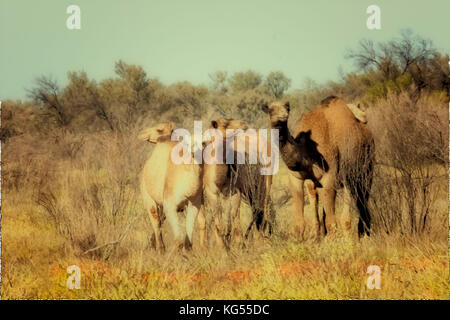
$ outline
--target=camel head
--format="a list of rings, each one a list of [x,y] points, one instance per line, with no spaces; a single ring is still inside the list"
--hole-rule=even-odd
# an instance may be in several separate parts
[[[241,129],[245,131],[249,128],[249,126],[247,122],[243,120],[229,119],[218,119],[216,120],[212,120],[211,123],[211,127],[220,131],[225,138],[227,128],[229,130],[236,130]]]
[[[221,134],[224,140],[225,140],[226,136],[226,130],[236,130],[241,129],[245,131],[249,128],[249,126],[247,122],[243,120],[228,119],[224,119],[223,118],[219,119],[213,120],[211,122],[210,129],[214,129],[218,130]],[[209,144],[208,143],[212,141],[211,140],[211,136],[207,131],[203,136],[203,143]]]
[[[287,122],[288,120],[290,110],[290,106],[289,102],[283,103],[278,101],[274,101],[276,102],[273,102],[269,105],[266,104],[262,106],[262,110],[266,113],[269,114],[271,123],[274,124],[282,122]]]
[[[247,122],[243,120],[229,119],[222,119],[211,120],[210,129],[214,129],[221,133],[222,141],[218,143],[222,146],[226,146],[226,150],[236,150],[236,137],[239,137],[239,134],[250,128]],[[208,130],[203,136],[203,141],[204,145],[210,144],[213,140],[211,134]]]
[[[367,123],[367,117],[365,111],[362,110],[359,103],[357,105],[353,104],[347,104],[347,107],[350,109],[357,120],[363,123]]]
[[[151,143],[156,143],[162,140],[163,139],[170,138],[171,135],[174,127],[174,123],[172,122],[162,122],[164,123],[160,123],[153,127],[144,129],[139,133],[138,137],[140,140],[147,141]]]

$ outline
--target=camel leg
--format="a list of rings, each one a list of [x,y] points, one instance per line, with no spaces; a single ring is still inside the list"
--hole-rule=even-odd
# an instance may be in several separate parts
[[[342,230],[343,229],[345,233],[349,233],[351,229],[351,214],[350,212],[351,204],[353,200],[351,193],[347,186],[344,186],[344,194],[343,199],[344,203],[343,204],[343,209],[341,219]]]
[[[201,249],[205,249],[206,247],[206,220],[205,216],[204,211],[205,210],[204,205],[201,205],[199,212],[198,211],[197,222],[199,227],[200,247]]]
[[[165,246],[163,240],[161,227],[161,223],[159,211],[156,205],[151,207],[150,212],[150,219],[153,227],[156,245],[156,248],[159,253],[163,253],[165,250]]]
[[[214,192],[208,188],[205,190],[205,194],[209,210],[211,210],[214,216],[214,224],[213,231],[216,239],[216,243],[219,248],[223,248],[225,247],[221,230],[222,228],[222,211],[220,207],[220,201],[218,192]]]
[[[178,216],[177,209],[176,205],[173,204],[173,201],[166,201],[168,202],[164,205],[166,216],[172,229],[174,237],[175,242],[178,248],[181,249],[184,247],[184,239],[179,222]]]
[[[157,250],[156,243],[156,237],[153,229],[153,225],[152,228],[152,230],[149,242],[150,249],[151,248],[155,250]]]
[[[323,183],[323,188],[318,188],[318,192],[319,198],[323,205],[324,215],[325,224],[327,233],[333,234],[336,230],[336,225],[335,204],[336,192],[334,188],[334,182],[326,181],[330,183]]]
[[[242,241],[242,234],[240,218],[240,208],[241,196],[239,192],[238,192],[231,196],[230,203],[230,219],[232,222],[231,234],[231,238],[235,238],[236,242],[236,243],[240,244]]]
[[[314,182],[311,180],[305,180],[305,185],[309,198],[313,213],[313,235],[316,240],[320,238],[320,224],[318,212],[318,206],[317,191],[315,187]]]
[[[193,238],[193,232],[198,213],[201,206],[201,200],[197,200],[189,203],[186,209],[186,228],[185,247],[186,249],[190,249],[192,248]]]
[[[270,193],[272,182],[272,175],[266,175],[265,178],[265,185],[264,206],[264,218],[267,224],[268,230],[267,230],[270,235],[271,233],[272,223],[273,223],[270,211]]]
[[[304,199],[303,186],[304,180],[296,177],[292,175],[289,175],[289,185],[290,189],[293,199],[296,211],[295,222],[295,233],[302,239],[305,228],[304,211]]]
[[[240,244],[242,241],[242,235],[241,220],[240,209],[241,201],[241,197],[240,193],[237,193],[231,197],[231,207],[232,211],[231,212],[233,219],[233,228],[232,232],[233,236],[236,240],[236,243]]]
[[[157,205],[154,200],[147,195],[144,198],[144,205],[149,214],[150,219],[154,233],[155,240],[156,244],[156,248],[159,253],[163,253],[165,250],[165,248],[162,236],[160,214],[161,213]]]
[[[216,212],[214,216],[214,232],[216,240],[216,245],[220,248],[224,248],[225,246],[223,238],[222,226],[223,224],[221,211],[217,212]]]

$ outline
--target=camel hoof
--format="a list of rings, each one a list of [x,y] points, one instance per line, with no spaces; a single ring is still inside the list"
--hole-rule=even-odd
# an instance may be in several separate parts
[[[331,224],[333,225],[327,225],[326,227],[327,231],[327,235],[336,235],[337,231],[337,227],[336,224]]]
[[[225,248],[225,244],[223,239],[218,237],[217,239],[216,237],[216,247],[221,250]]]
[[[299,233],[303,234],[303,233],[305,229],[306,228],[302,225],[296,225],[294,230],[295,230],[296,233]]]
[[[294,236],[301,241],[305,240],[304,239],[304,228],[305,230],[304,226],[302,226],[296,225],[294,231]]]
[[[305,239],[304,235],[297,232],[295,232],[293,236],[293,238],[300,242],[306,241],[305,240]]]
[[[156,250],[158,254],[162,254],[161,255],[165,253],[165,247],[158,247]]]
[[[317,233],[314,237],[313,235],[313,242],[316,243],[320,243],[322,241],[322,237],[320,233],[318,235]]]
[[[182,252],[185,246],[184,241],[177,241],[176,244],[176,249],[180,252]]]
[[[343,228],[341,228],[345,231],[343,232],[350,233],[351,227],[351,222],[349,221],[344,221],[343,224]]]
[[[155,249],[156,251],[157,246],[156,242],[156,238],[154,234],[153,233],[151,237],[150,235],[149,243],[149,247],[152,249]]]
[[[192,244],[188,237],[186,237],[184,243],[184,247],[185,251],[191,251],[192,249]]]

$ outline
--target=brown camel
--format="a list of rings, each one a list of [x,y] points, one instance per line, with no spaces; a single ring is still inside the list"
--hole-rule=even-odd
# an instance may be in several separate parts
[[[217,129],[221,134],[223,139],[216,142],[216,148],[222,148],[223,152],[222,157],[222,163],[204,163],[204,177],[203,181],[204,187],[205,200],[209,208],[216,208],[214,215],[214,232],[217,244],[221,247],[225,246],[224,239],[228,239],[227,244],[231,239],[231,234],[239,244],[242,240],[242,231],[240,227],[240,214],[239,209],[242,195],[247,201],[254,212],[254,219],[247,230],[246,235],[247,237],[253,222],[258,230],[263,229],[267,225],[264,219],[267,215],[269,210],[270,190],[272,179],[271,175],[264,176],[264,190],[263,210],[259,211],[256,207],[255,201],[244,188],[245,184],[242,180],[242,167],[236,164],[238,150],[237,145],[239,139],[245,139],[245,152],[247,157],[250,149],[250,140],[255,137],[258,148],[256,152],[259,156],[259,137],[254,133],[248,133],[242,132],[248,129],[248,123],[242,120],[226,119],[212,120],[210,129]],[[219,205],[219,199],[224,197],[230,197],[230,203],[228,214],[230,223],[227,232],[223,232],[222,211]],[[233,153],[234,164],[226,164],[227,150]],[[232,138],[226,138],[227,131],[234,130]],[[208,138],[206,149],[211,145],[213,140]],[[199,214],[199,220],[203,218]]]
[[[193,231],[198,212],[202,210],[202,166],[197,164],[173,164],[171,157],[172,149],[179,142],[171,141],[171,136],[174,126],[172,122],[158,124],[154,127],[143,130],[139,135],[139,139],[156,144],[151,156],[146,162],[140,176],[141,192],[145,207],[148,211],[156,238],[156,244],[158,251],[163,252],[165,248],[161,231],[161,224],[163,216],[167,217],[173,232],[175,240],[179,248],[191,249]],[[186,212],[186,231],[182,232],[178,219],[178,214],[181,210]],[[200,223],[200,242],[203,247],[205,237],[205,225]]]
[[[349,106],[341,99],[334,96],[330,96],[322,101],[316,109],[308,112],[303,116],[292,137],[289,131],[287,124],[289,113],[289,103],[274,102],[269,106],[263,106],[263,110],[269,113],[272,128],[279,129],[281,155],[289,170],[289,183],[296,209],[296,231],[302,238],[305,229],[303,188],[305,184],[314,212],[314,233],[318,238],[321,233],[332,232],[336,229],[335,202],[336,187],[344,187],[345,206],[342,217],[342,225],[346,231],[350,230],[350,202],[355,201],[359,212],[358,235],[369,234],[371,219],[367,204],[372,180],[372,169],[374,150],[374,144],[372,135],[365,124],[364,112],[355,106]],[[318,199],[323,203],[325,227],[319,223],[319,218],[317,204]]]

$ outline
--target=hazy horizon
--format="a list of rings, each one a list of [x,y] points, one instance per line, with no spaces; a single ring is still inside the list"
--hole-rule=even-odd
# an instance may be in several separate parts
[[[166,85],[181,81],[208,85],[210,73],[223,70],[230,74],[251,69],[265,75],[272,71],[281,71],[292,80],[291,90],[301,87],[305,78],[310,78],[320,83],[338,79],[340,66],[346,73],[353,70],[352,62],[344,59],[346,50],[357,47],[359,41],[364,38],[376,41],[383,41],[399,36],[401,30],[409,28],[419,35],[432,40],[439,52],[446,53],[450,52],[450,41],[445,30],[449,30],[450,23],[447,16],[450,11],[450,2],[437,0],[425,3],[418,1],[348,1],[336,3],[322,0],[313,2],[285,1],[274,3],[270,1],[223,2],[217,1],[130,1],[113,4],[104,0],[93,1],[45,1],[34,2],[20,1],[2,1],[0,5],[0,29],[2,47],[0,62],[1,77],[0,84],[0,100],[13,99],[26,99],[26,88],[31,88],[36,77],[43,75],[52,75],[61,86],[67,82],[67,71],[86,71],[89,77],[99,81],[114,75],[114,63],[120,59],[127,63],[141,65],[150,77],[157,77]],[[366,9],[371,3],[381,7],[381,30],[367,30],[366,25],[367,16]],[[65,26],[68,15],[65,10],[71,3],[81,7],[81,30],[70,30]]]

